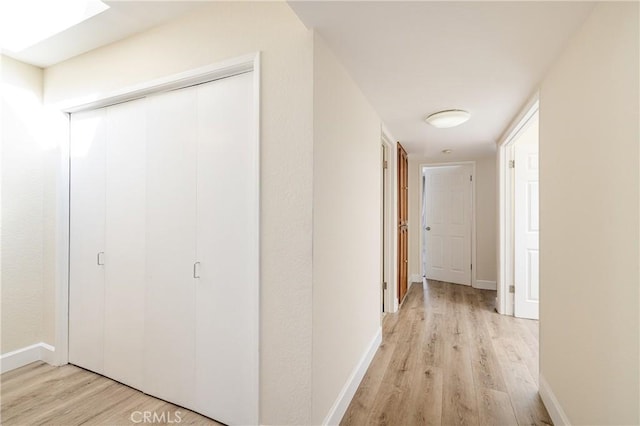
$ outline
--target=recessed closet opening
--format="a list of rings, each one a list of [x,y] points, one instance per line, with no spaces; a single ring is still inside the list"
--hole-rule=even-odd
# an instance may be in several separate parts
[[[258,424],[259,418],[259,85],[258,55],[174,76],[70,108],[69,172],[69,198],[68,361],[226,424]]]

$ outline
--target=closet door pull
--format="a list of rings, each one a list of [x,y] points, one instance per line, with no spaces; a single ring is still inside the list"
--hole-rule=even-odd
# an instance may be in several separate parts
[[[200,278],[199,271],[200,262],[195,262],[193,266],[193,278]]]
[[[97,257],[97,265],[101,265],[100,266],[104,265],[104,261],[103,256],[104,256],[104,252],[98,252]]]

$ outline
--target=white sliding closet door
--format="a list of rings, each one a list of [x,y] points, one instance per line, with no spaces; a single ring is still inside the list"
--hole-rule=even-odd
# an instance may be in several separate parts
[[[197,410],[227,424],[257,424],[258,420],[258,326],[258,261],[257,245],[258,225],[257,204],[258,161],[254,129],[252,73],[247,73],[198,86],[198,113],[197,256],[200,266],[196,289],[196,378]]]
[[[71,157],[70,216],[73,225],[70,229],[70,279],[74,285],[69,297],[69,361],[80,366],[99,373],[103,373],[104,359],[104,289],[105,285],[104,266],[99,264],[105,261],[105,145],[106,139],[104,123],[105,109],[90,111],[71,115],[70,150]]]
[[[146,127],[145,98],[120,104],[106,108],[105,126],[107,136],[106,177],[106,218],[105,313],[104,374],[128,385],[139,388],[142,384],[145,303],[146,175]]]
[[[259,156],[253,71],[206,83],[162,93],[87,112],[71,114],[71,158],[70,362],[108,376],[155,396],[196,411],[227,424],[259,424]]]
[[[147,233],[146,246],[147,274],[144,370],[145,392],[192,409],[195,398],[195,293],[194,264],[196,260],[196,157],[197,105],[196,88],[187,88],[147,98]]]

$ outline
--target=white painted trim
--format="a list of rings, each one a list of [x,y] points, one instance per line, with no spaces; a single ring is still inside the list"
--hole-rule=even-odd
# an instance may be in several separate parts
[[[527,123],[539,109],[539,93],[537,90],[530,98],[519,113],[512,121],[506,129],[497,143],[497,147],[505,146],[511,144],[523,130]]]
[[[55,359],[55,348],[52,346],[43,342],[41,342],[36,344],[3,354],[0,358],[0,371],[3,373],[16,369],[37,361],[43,361],[49,364],[54,364],[53,360]]]
[[[108,93],[100,93],[63,102],[53,105],[57,109],[69,113],[95,109],[144,97],[153,94],[182,88],[206,82],[252,71],[259,63],[259,53],[254,53],[205,66],[127,87]]]
[[[347,380],[330,410],[322,423],[324,425],[338,425],[342,419],[358,388],[382,341],[382,330],[380,326],[371,342],[358,363]]]
[[[387,312],[392,313],[397,312],[399,308],[399,304],[397,290],[397,273],[398,251],[398,234],[396,225],[398,216],[397,165],[397,146],[393,137],[388,131],[383,123],[381,126],[382,138],[388,149],[389,158],[388,159],[388,182],[389,188],[388,195],[390,196],[389,201],[389,210],[390,236],[389,240],[390,248],[390,261],[388,289],[391,302]]]
[[[63,365],[68,363],[69,299],[69,245],[70,213],[70,157],[69,144],[70,115],[66,113],[67,124],[66,128],[67,134],[61,137],[59,164],[56,174],[56,191],[57,195],[56,212],[56,228],[55,232],[56,246],[55,305],[55,337],[56,357],[54,365]]]
[[[509,286],[513,284],[513,265],[514,261],[513,254],[513,205],[512,201],[513,191],[513,171],[509,167],[509,161],[513,159],[513,143],[526,127],[529,122],[539,110],[539,96],[537,91],[527,103],[523,109],[514,119],[504,133],[497,145],[497,169],[498,180],[497,184],[498,200],[498,224],[497,269],[498,273],[497,280],[497,297],[496,310],[502,315],[514,315],[514,294],[509,292]]]
[[[474,288],[478,289],[489,290],[496,290],[497,288],[497,282],[495,281],[483,280],[476,280],[476,282],[474,286]]]
[[[41,349],[41,360],[51,365],[56,365],[56,360],[55,347],[52,346],[43,342],[40,343]]]
[[[410,283],[422,283],[423,279],[423,277],[419,274],[412,274],[410,277]]]
[[[0,357],[1,371],[3,373],[16,369],[41,359],[41,344],[39,343],[4,354]]]
[[[555,426],[570,426],[571,424],[568,417],[564,411],[548,383],[540,373],[539,378],[539,394],[545,407],[550,415],[552,421]]]
[[[458,162],[440,163],[422,163],[419,165],[420,169],[420,181],[419,185],[422,185],[422,179],[425,167],[443,167],[459,165],[471,165],[472,169],[472,209],[473,213],[471,219],[471,265],[477,265],[476,257],[476,218],[477,214],[476,189],[477,177],[476,170],[476,161],[456,161]],[[471,287],[476,287],[476,277],[477,267],[473,267],[471,271]],[[422,253],[424,236],[424,230],[421,224],[419,238],[420,255]],[[423,195],[425,191],[421,191],[420,200],[420,209],[422,209],[424,205]],[[426,277],[426,271],[423,270],[422,260],[420,258],[420,268],[422,275]],[[418,282],[422,282],[421,278]]]
[[[257,52],[247,57],[251,65],[251,71],[253,71],[253,108],[255,113],[253,126],[255,130],[255,145],[256,153],[254,166],[256,170],[256,175],[257,179],[254,197],[257,205],[257,211],[255,227],[257,231],[254,241],[255,256],[257,256],[254,280],[256,284],[256,293],[255,298],[256,306],[251,308],[256,312],[254,327],[256,327],[257,338],[256,342],[257,346],[254,353],[253,366],[255,371],[253,387],[255,406],[246,408],[253,410],[252,416],[255,420],[255,424],[259,424],[260,418],[260,378],[261,324],[260,320],[261,316],[260,306],[261,294],[261,253],[260,249],[261,245],[261,214],[262,210],[261,187],[261,106],[261,53]]]
[[[384,170],[381,179],[385,185],[384,189],[386,194],[386,204],[382,206],[386,213],[386,223],[381,227],[382,231],[386,229],[386,235],[382,236],[386,246],[382,246],[382,261],[381,270],[384,270],[385,252],[387,255],[388,269],[382,279],[387,281],[387,290],[383,292],[385,313],[396,311],[397,301],[394,301],[396,285],[395,266],[397,253],[396,238],[396,219],[397,211],[395,201],[395,191],[394,186],[396,181],[395,176],[396,165],[394,160],[395,156],[393,151],[395,148],[389,137],[385,132],[384,124],[381,125],[381,142],[385,147],[387,154],[386,182],[384,182]],[[383,215],[380,221],[384,221],[385,215]]]
[[[497,303],[496,308],[499,313],[505,315],[513,315],[513,294],[508,289],[513,280],[513,236],[511,231],[513,218],[513,206],[506,199],[506,194],[512,193],[513,175],[509,167],[509,162],[512,158],[512,148],[507,146],[502,146],[498,148],[498,159],[497,164],[498,172],[498,242],[497,269],[498,273],[497,278]]]
[[[248,72],[254,71],[254,106],[256,113],[255,120],[257,144],[257,175],[260,176],[260,83],[261,79],[260,64],[260,51],[236,58],[121,89],[112,93],[99,94],[51,105],[52,108],[68,113],[97,108],[142,97],[154,93],[172,90]],[[56,327],[55,344],[58,349],[50,358],[55,365],[68,364],[68,347],[69,341],[68,326],[69,304],[69,191],[70,187],[69,162],[69,134],[61,147],[61,155],[58,171],[56,247],[57,245],[56,274]],[[260,360],[260,346],[258,342],[258,350],[253,361],[257,383],[255,387],[257,401],[253,415],[257,422],[259,418]],[[258,266],[255,279],[258,284],[256,328],[260,342],[259,302],[260,298],[260,267]],[[260,258],[260,241],[257,237],[254,242],[258,259]],[[259,180],[256,186],[258,205],[261,205]],[[260,218],[258,217],[257,229],[260,236]]]

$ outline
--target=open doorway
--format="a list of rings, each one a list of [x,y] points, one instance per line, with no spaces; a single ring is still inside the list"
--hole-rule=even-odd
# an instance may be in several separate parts
[[[534,101],[511,134],[499,148],[500,188],[500,241],[499,256],[500,262],[497,309],[500,313],[537,320],[539,316],[539,187],[538,153],[539,135],[538,102]]]
[[[394,208],[396,200],[394,191],[395,157],[395,151],[389,137],[383,132],[381,138],[380,146],[381,152],[381,249],[381,261],[380,300],[381,310],[382,314],[396,311],[398,305],[395,287],[394,273],[395,269],[394,265],[395,253],[395,234],[393,225],[395,221]]]

